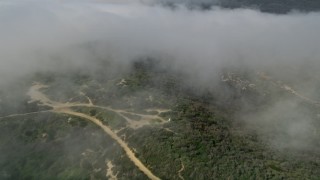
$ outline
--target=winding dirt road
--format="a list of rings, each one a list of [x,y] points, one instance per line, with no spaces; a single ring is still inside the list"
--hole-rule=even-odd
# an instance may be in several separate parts
[[[44,94],[40,90],[43,88],[48,88],[48,86],[43,85],[39,83],[34,83],[27,94],[29,95],[32,101],[37,102],[41,105],[48,106],[52,108],[51,112],[62,114],[66,114],[79,117],[90,121],[99,126],[106,133],[120,145],[125,152],[129,159],[148,177],[153,180],[158,180],[160,179],[151,172],[135,155],[133,151],[129,148],[128,144],[124,141],[114,132],[113,132],[111,128],[105,125],[98,119],[94,117],[82,113],[76,112],[70,109],[72,107],[80,107],[78,106],[92,107],[105,108],[103,109],[111,110],[119,114],[128,113],[123,110],[115,110],[111,108],[107,107],[97,106],[93,105],[91,99],[88,104],[82,103],[62,103],[54,101],[50,99]],[[152,115],[145,115],[134,113],[129,112],[129,113],[141,116],[146,118],[155,117]]]
[[[66,108],[66,109],[53,110],[55,111],[53,112],[60,113],[61,113],[75,116],[83,118],[88,120],[99,126],[101,128],[119,144],[123,149],[126,153],[128,157],[143,173],[151,179],[156,180],[160,179],[151,172],[135,155],[133,151],[128,147],[127,143],[123,141],[120,137],[118,137],[116,133],[115,133],[107,126],[103,124],[100,120],[82,113],[72,111],[72,110]]]

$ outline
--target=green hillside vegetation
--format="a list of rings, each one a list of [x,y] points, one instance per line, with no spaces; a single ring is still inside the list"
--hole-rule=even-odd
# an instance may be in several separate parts
[[[91,99],[97,105],[115,108],[143,114],[156,114],[156,111],[147,111],[147,109],[162,108],[171,110],[159,114],[165,119],[170,119],[170,122],[160,125],[155,122],[137,129],[127,126],[125,119],[114,112],[105,109],[93,107],[77,107],[72,110],[96,117],[114,130],[119,130],[118,135],[122,137],[135,152],[138,158],[152,170],[154,174],[163,179],[179,179],[180,175],[186,179],[318,179],[320,175],[320,153],[316,150],[307,152],[303,150],[281,151],[270,147],[267,142],[260,139],[256,132],[246,131],[237,121],[236,113],[243,99],[250,103],[260,105],[248,110],[258,110],[262,108],[275,98],[274,94],[286,94],[271,85],[257,79],[249,79],[256,83],[256,88],[246,91],[239,90],[240,85],[233,81],[223,82],[221,88],[228,88],[234,96],[228,97],[220,96],[219,92],[209,91],[203,94],[195,93],[192,88],[184,86],[179,75],[156,69],[152,61],[138,61],[133,66],[132,72],[108,79],[99,80],[91,76],[75,72],[70,75],[42,74],[33,80],[43,82],[51,87],[42,91],[57,101],[66,102],[70,101],[88,103],[88,99],[79,93],[80,91]],[[102,179],[106,178],[107,167],[106,162],[111,160],[114,165],[113,172],[118,172],[117,177],[121,179],[146,179],[145,175],[126,157],[122,149],[106,134],[97,126],[83,119],[64,115],[59,115],[49,112],[5,118],[0,119],[0,179]],[[49,109],[44,107],[38,107],[36,103],[28,104],[26,97],[19,107],[19,112],[14,112],[16,108],[7,106],[6,98],[2,98],[1,109],[12,109],[6,112],[19,113],[33,112]],[[140,120],[139,116],[128,113],[123,114],[136,121]],[[238,75],[238,79],[246,79],[245,75]],[[269,92],[268,96],[261,96],[265,92]],[[2,116],[9,115],[1,111]],[[312,110],[316,114],[319,110]]]

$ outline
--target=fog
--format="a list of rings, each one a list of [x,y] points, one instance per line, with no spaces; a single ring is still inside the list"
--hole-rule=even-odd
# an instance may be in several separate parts
[[[77,69],[95,72],[101,60],[110,61],[121,69],[112,69],[116,71],[125,71],[135,59],[146,56],[160,59],[162,64],[174,71],[180,72],[189,77],[185,84],[196,83],[199,89],[210,87],[214,88],[220,80],[222,70],[226,68],[245,68],[257,71],[265,71],[280,80],[299,83],[295,86],[310,98],[316,98],[317,91],[314,77],[319,76],[320,64],[320,13],[309,13],[293,12],[283,15],[263,13],[253,9],[221,9],[215,6],[210,10],[202,11],[198,9],[190,9],[182,5],[172,9],[159,5],[153,1],[131,1],[127,0],[119,1],[76,1],[30,0],[12,1],[0,0],[0,87],[4,87],[8,84],[27,75],[31,75],[37,72],[66,72]],[[314,147],[306,139],[315,132],[309,130],[314,122],[308,112],[299,113],[300,109],[297,102],[290,99],[285,102],[277,101],[271,106],[260,112],[239,114],[239,118],[245,121],[247,128],[256,123],[267,128],[272,128],[275,120],[283,119],[284,124],[278,127],[281,132],[287,132],[289,141],[290,147],[297,147],[301,144],[305,147]],[[274,138],[271,144],[283,143],[288,139]],[[294,105],[288,107],[287,102]],[[284,108],[283,112],[279,107]]]

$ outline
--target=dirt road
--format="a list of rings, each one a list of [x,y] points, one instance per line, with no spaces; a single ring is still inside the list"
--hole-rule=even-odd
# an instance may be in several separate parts
[[[51,112],[62,114],[66,114],[79,117],[90,121],[99,126],[106,133],[114,139],[122,148],[125,152],[128,158],[148,177],[153,180],[157,180],[161,179],[156,176],[137,158],[134,153],[129,147],[126,142],[121,139],[115,132],[113,132],[111,128],[105,125],[98,119],[92,116],[74,111],[69,108],[73,107],[77,107],[81,106],[90,107],[95,107],[102,108],[113,111],[119,114],[125,113],[129,113],[134,114],[123,110],[115,110],[111,108],[107,107],[97,106],[94,105],[90,99],[88,104],[82,103],[62,103],[54,101],[50,99],[44,94],[40,90],[43,88],[48,88],[48,86],[43,85],[39,83],[34,83],[27,94],[29,95],[32,101],[37,102],[41,105],[48,106],[52,108]],[[137,114],[133,113],[145,118],[158,117],[158,116]]]
[[[135,155],[133,151],[128,147],[127,143],[123,141],[120,137],[116,136],[118,135],[112,131],[109,127],[105,125],[99,120],[95,118],[82,113],[71,111],[73,110],[67,109],[58,109],[60,110],[55,110],[54,112],[66,114],[75,116],[83,118],[88,120],[99,126],[101,128],[117,142],[123,149],[126,153],[128,157],[143,173],[151,179],[153,180],[157,180],[161,179],[159,178],[152,173]]]

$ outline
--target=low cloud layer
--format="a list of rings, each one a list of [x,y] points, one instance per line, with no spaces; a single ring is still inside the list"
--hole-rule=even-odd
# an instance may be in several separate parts
[[[232,67],[243,67],[260,71],[267,71],[278,77],[288,80],[294,80],[302,74],[312,77],[318,75],[320,64],[320,35],[320,13],[301,13],[297,12],[284,15],[266,14],[255,10],[243,9],[226,10],[215,7],[208,11],[191,10],[182,6],[172,9],[161,6],[155,5],[149,1],[56,1],[47,0],[43,1],[31,0],[12,1],[0,0],[0,86],[26,75],[41,71],[66,71],[79,68],[91,71],[95,70],[97,60],[106,60],[126,66],[135,59],[142,56],[148,56],[161,59],[164,64],[169,66],[174,70],[187,74],[202,86],[213,86],[219,77],[222,69]],[[301,88],[314,95],[314,88],[308,80],[309,88]],[[268,116],[270,112],[268,111],[258,114],[262,117]],[[304,121],[303,127],[312,126],[308,121]],[[297,127],[293,124],[289,130]]]
[[[268,66],[279,65],[296,65],[308,62],[317,63],[320,56],[318,49],[320,42],[320,37],[317,35],[320,29],[320,13],[278,15],[266,14],[251,10],[244,9],[230,10],[222,10],[218,8],[208,11],[189,10],[183,7],[173,10],[158,6],[149,6],[135,1],[131,3],[90,2],[84,1],[80,2],[28,1],[1,1],[0,6],[1,29],[0,34],[1,77],[9,77],[45,68],[52,69],[56,63],[61,67],[61,63],[67,68],[77,66],[85,66],[96,58],[113,57],[115,61],[127,62],[138,56],[154,54],[171,58],[168,63],[174,64],[177,68],[188,69],[192,72],[205,77],[218,67],[232,65],[244,65],[258,68]],[[94,52],[88,52],[84,47],[90,43],[94,44]]]

